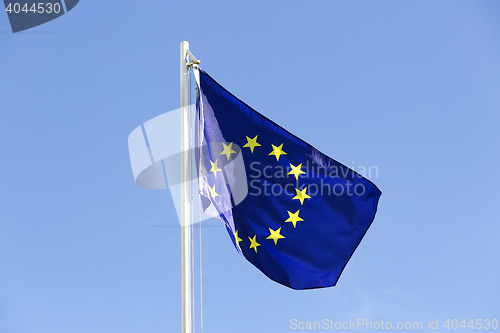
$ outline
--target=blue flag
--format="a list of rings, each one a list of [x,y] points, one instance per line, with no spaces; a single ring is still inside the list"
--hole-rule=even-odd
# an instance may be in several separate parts
[[[199,87],[197,103],[200,148],[199,153],[200,191],[206,214],[222,219],[237,251],[272,280],[294,289],[307,289],[334,286],[347,263],[374,219],[381,193],[375,185],[352,170],[332,159],[254,110],[234,96],[199,68]]]

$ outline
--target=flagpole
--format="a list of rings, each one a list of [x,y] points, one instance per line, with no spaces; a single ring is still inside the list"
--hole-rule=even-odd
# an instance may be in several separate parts
[[[189,115],[188,111],[189,99],[188,70],[186,61],[189,48],[189,44],[186,40],[180,43],[180,71],[181,125],[181,261],[182,283],[182,333],[191,333],[191,272],[191,265],[190,260],[191,256],[190,245],[191,241],[190,214],[189,179],[188,180],[189,158]]]

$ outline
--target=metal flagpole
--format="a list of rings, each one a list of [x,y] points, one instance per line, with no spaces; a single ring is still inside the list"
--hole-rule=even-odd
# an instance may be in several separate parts
[[[189,117],[188,104],[189,106],[188,96],[189,90],[188,79],[187,56],[189,48],[189,44],[186,40],[180,43],[180,70],[181,124],[181,260],[182,282],[182,333],[192,333],[191,322],[191,262],[190,264],[191,252],[190,246],[191,240],[189,182],[188,176],[189,160]]]

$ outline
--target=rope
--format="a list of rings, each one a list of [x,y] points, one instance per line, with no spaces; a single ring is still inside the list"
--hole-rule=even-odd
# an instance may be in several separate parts
[[[203,296],[202,287],[202,236],[201,213],[202,209],[201,198],[198,194],[199,218],[199,267],[200,283],[199,281],[200,287],[200,325],[201,333],[203,333],[203,301],[202,294]],[[199,132],[198,135],[199,140],[198,145],[199,152],[198,155],[200,157],[198,170],[201,170],[201,161],[202,139],[202,133]],[[197,128],[201,132],[201,127],[198,122]],[[199,89],[197,86],[197,97],[199,97]],[[199,123],[199,115],[197,115],[196,119]],[[200,186],[198,186],[198,191],[200,191]],[[199,183],[199,177],[198,180]]]
[[[188,116],[190,144],[189,145],[189,165],[188,178],[190,182],[189,195],[192,204],[194,201],[194,195],[193,184],[193,167],[196,160],[194,162],[193,159],[192,152],[194,152],[194,144],[195,131],[193,130],[193,125],[199,129],[201,129],[198,123],[199,119],[197,116],[193,118],[191,114],[192,96],[191,90],[192,86],[192,75],[191,69],[188,71],[189,87],[188,97],[189,103],[189,112]],[[203,283],[202,272],[202,227],[201,223],[202,217],[201,213],[202,211],[202,207],[200,195],[200,188],[198,185],[198,198],[199,214],[198,218],[199,226],[199,274],[200,282],[199,280],[200,290],[200,327],[201,333],[203,333],[203,291],[202,287]],[[194,246],[194,208],[191,203],[190,208],[191,212],[190,217],[191,245],[191,254],[190,261],[192,274],[191,275],[192,297],[192,319],[191,317],[193,332],[195,332],[195,304],[194,287],[195,283],[194,270],[195,263]],[[198,143],[198,155],[201,156],[202,142],[202,133],[198,133],[199,142]],[[200,170],[201,164],[201,159],[198,165],[198,170]],[[192,68],[194,66],[188,66]]]
[[[189,162],[188,181],[190,185],[189,187],[190,209],[190,227],[189,225],[191,235],[190,239],[191,253],[190,261],[191,267],[191,293],[192,303],[191,301],[192,310],[191,315],[192,313],[192,324],[193,332],[195,332],[195,307],[194,284],[194,260],[195,262],[194,253],[193,227],[194,217],[194,208],[192,204],[193,200],[193,195],[192,184],[191,180],[193,179],[192,174],[192,150],[193,144],[192,135],[193,133],[192,128],[191,105],[192,100],[191,93],[192,80],[191,70],[188,70],[188,77],[189,83],[188,96],[189,104],[188,109],[189,135],[189,147],[188,156]]]
[[[198,195],[199,207],[199,252],[200,250],[199,257],[199,261],[200,289],[200,321],[201,333],[203,333],[203,313],[202,282],[202,241],[201,210],[201,200],[199,196]]]

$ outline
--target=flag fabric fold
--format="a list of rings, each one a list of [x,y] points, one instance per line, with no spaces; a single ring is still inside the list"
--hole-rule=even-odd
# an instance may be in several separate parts
[[[347,263],[373,221],[381,192],[374,184],[357,173],[320,152],[313,147],[254,110],[227,91],[200,68],[197,76],[199,87],[197,103],[198,117],[198,139],[201,147],[199,153],[200,192],[205,210],[209,216],[215,216],[225,223],[229,235],[237,251],[272,280],[294,289],[307,289],[334,286]]]

